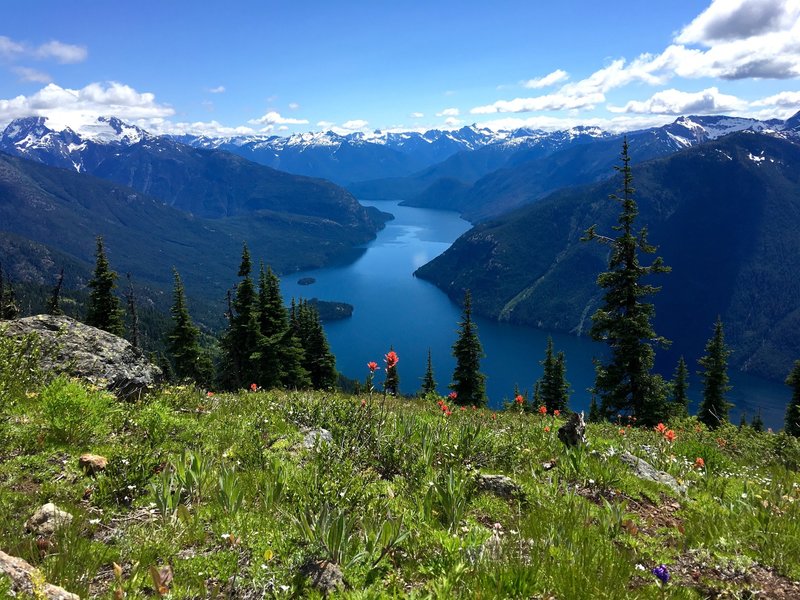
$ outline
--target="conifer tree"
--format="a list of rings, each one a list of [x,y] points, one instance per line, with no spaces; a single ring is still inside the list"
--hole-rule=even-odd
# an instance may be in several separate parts
[[[462,319],[459,325],[458,337],[452,348],[452,353],[456,360],[456,365],[453,376],[453,380],[449,387],[456,393],[455,402],[460,405],[467,405],[484,406],[486,402],[485,389],[485,375],[480,372],[480,361],[483,356],[483,350],[477,332],[477,327],[472,320],[471,311],[471,296],[470,291],[466,290],[464,298],[464,306]]]
[[[635,226],[639,211],[634,196],[627,139],[624,139],[621,157],[622,165],[614,168],[623,175],[621,192],[610,197],[621,205],[618,224],[613,227],[618,234],[615,238],[599,235],[592,224],[582,240],[596,240],[609,246],[611,251],[607,270],[598,276],[597,283],[605,292],[603,305],[592,316],[593,322],[590,333],[593,340],[606,342],[612,351],[609,364],[596,363],[595,391],[601,396],[600,411],[604,419],[615,413],[636,415],[640,424],[651,425],[664,418],[666,413],[666,385],[660,376],[652,373],[656,345],[668,345],[667,339],[656,335],[651,322],[654,316],[654,304],[644,302],[643,298],[655,294],[660,288],[642,281],[652,275],[670,271],[657,256],[648,267],[639,262],[639,253],[654,254],[657,249],[647,242],[647,229]]]
[[[334,389],[338,382],[338,376],[335,366],[335,358],[330,349],[317,309],[304,300],[300,300],[296,305],[292,299],[291,320],[292,331],[299,341],[305,356],[305,367],[308,371],[312,387],[316,389]]]
[[[727,364],[730,351],[725,344],[722,320],[718,317],[714,329],[714,333],[705,346],[705,354],[698,362],[704,369],[698,372],[703,380],[703,397],[698,414],[699,420],[711,428],[716,428],[728,420],[728,414],[731,404],[726,400],[725,395],[731,388],[728,384]]]
[[[91,289],[87,311],[86,324],[93,326],[119,336],[124,335],[124,327],[120,302],[115,293],[117,274],[111,270],[105,253],[103,237],[99,235],[96,239],[96,264],[92,279],[87,283]]]
[[[285,307],[280,289],[280,280],[269,266],[265,271],[262,263],[259,274],[258,311],[259,330],[261,337],[261,344],[259,354],[259,379],[263,388],[286,387],[292,389],[299,389],[311,386],[308,371],[302,366],[305,358],[303,349],[299,341],[290,328],[288,312]]]
[[[390,346],[390,351],[385,355],[384,360],[386,365],[385,370],[384,391],[394,396],[397,396],[399,385],[399,375],[397,371],[397,366],[399,359],[392,346]]]
[[[202,386],[208,386],[211,381],[213,368],[210,359],[201,347],[199,342],[200,334],[199,329],[193,324],[186,303],[184,286],[177,269],[173,268],[174,279],[173,302],[171,313],[173,320],[173,327],[168,336],[168,348],[175,375],[180,379],[190,379]]]
[[[792,397],[787,408],[785,419],[785,432],[790,435],[800,438],[800,360],[797,360],[786,380],[786,384],[792,388]]]
[[[252,266],[249,251],[244,243],[238,275],[241,279],[229,306],[229,324],[222,341],[223,356],[221,378],[221,384],[228,389],[240,389],[254,383],[258,384],[259,368],[258,360],[261,341],[258,320],[256,291],[251,276]]]
[[[431,349],[428,348],[426,372],[423,378],[422,389],[421,394],[424,396],[430,394],[436,394],[437,386],[434,376],[432,362]]]
[[[9,320],[14,319],[19,315],[19,311],[13,287],[7,273],[4,273],[0,262],[0,320]]]
[[[555,410],[563,411],[567,409],[569,385],[565,378],[565,358],[563,352],[559,352],[558,355],[554,354],[553,342],[552,337],[548,337],[545,358],[541,363],[543,367],[543,375],[536,385],[536,393],[539,397],[538,403],[533,406],[534,410],[543,404],[547,409],[551,413]]]
[[[689,403],[688,392],[689,383],[688,382],[688,370],[683,356],[681,356],[676,367],[671,384],[672,399],[671,406],[671,415],[679,418],[688,416],[688,407]]]
[[[604,420],[604,418],[601,412],[594,393],[592,393],[591,398],[588,417],[588,422],[593,423],[598,423]]]
[[[764,423],[759,410],[753,418],[751,425],[752,429],[757,432],[764,432]]]
[[[141,346],[141,341],[139,320],[136,297],[134,287],[132,281],[131,274],[127,272],[128,287],[126,293],[126,300],[130,321],[130,340],[133,347],[139,349]]]
[[[60,316],[64,314],[60,306],[60,298],[64,277],[64,270],[62,266],[59,274],[56,285],[54,288],[46,307],[46,313],[53,316]]]

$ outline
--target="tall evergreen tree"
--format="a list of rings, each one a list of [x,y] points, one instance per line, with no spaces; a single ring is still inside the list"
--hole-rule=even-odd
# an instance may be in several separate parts
[[[15,319],[19,314],[19,308],[16,301],[14,290],[7,272],[4,274],[1,262],[0,265],[0,320],[6,320]]]
[[[464,306],[462,319],[459,325],[458,337],[452,348],[452,353],[456,360],[456,365],[453,375],[453,380],[449,387],[456,393],[455,403],[462,405],[484,406],[486,402],[485,389],[485,376],[480,370],[480,361],[483,356],[483,350],[477,332],[477,327],[471,318],[471,291],[466,290],[464,298]]]
[[[535,388],[535,396],[539,396],[539,404],[532,406],[534,410],[543,404],[551,414],[553,410],[565,411],[568,405],[569,385],[565,378],[565,358],[563,352],[554,355],[553,341],[552,337],[548,337],[545,359],[540,363],[543,367],[543,373]]]
[[[726,399],[726,393],[731,389],[727,372],[728,358],[732,352],[725,346],[723,324],[719,316],[714,327],[714,333],[705,346],[705,354],[698,362],[704,369],[698,372],[703,380],[703,396],[698,415],[699,420],[714,429],[728,420],[728,412],[732,405]]]
[[[229,389],[240,389],[254,383],[258,384],[259,368],[259,351],[261,344],[261,337],[259,329],[256,291],[251,277],[252,263],[247,245],[244,243],[238,275],[241,279],[230,302],[228,328],[222,338],[223,357],[220,381],[221,385]]]
[[[792,388],[792,397],[787,408],[785,419],[785,429],[786,433],[796,437],[800,437],[800,360],[797,360],[786,380],[786,384]]]
[[[651,425],[664,418],[666,411],[666,385],[660,376],[652,373],[656,345],[667,345],[668,341],[655,333],[651,322],[654,316],[654,304],[644,302],[643,298],[655,294],[660,288],[643,281],[652,275],[670,271],[657,256],[648,267],[639,262],[639,253],[654,254],[657,249],[647,242],[647,229],[635,226],[639,211],[634,196],[628,142],[624,139],[621,157],[622,165],[614,168],[623,175],[621,192],[610,197],[622,206],[615,229],[618,234],[615,238],[599,235],[592,224],[582,240],[596,240],[611,247],[608,270],[598,275],[597,284],[605,290],[604,303],[592,316],[593,323],[590,333],[593,339],[607,343],[612,351],[609,364],[597,363],[595,389],[601,398],[600,411],[605,419],[616,413],[634,414],[642,425]]]
[[[211,382],[213,368],[210,359],[201,347],[199,342],[200,334],[199,330],[193,323],[186,303],[184,286],[177,269],[173,268],[174,279],[173,302],[171,312],[174,326],[168,336],[168,349],[173,367],[173,371],[179,379],[191,379],[201,386],[208,386]]]
[[[290,328],[289,318],[280,289],[280,280],[269,266],[265,271],[262,263],[259,274],[258,309],[258,318],[261,341],[259,356],[260,383],[264,388],[283,387],[298,389],[310,386],[309,372],[303,367],[305,356],[301,344]]]
[[[751,423],[751,427],[754,431],[759,432],[764,432],[764,423],[759,410],[753,418]]]
[[[135,292],[130,272],[127,274],[128,287],[125,295],[130,322],[130,340],[133,347],[138,349],[141,348],[141,341],[139,317]]]
[[[64,277],[64,270],[62,266],[59,274],[56,285],[54,288],[46,307],[46,313],[53,316],[60,316],[64,314],[60,306],[60,298]]]
[[[421,395],[436,394],[437,386],[434,376],[432,361],[431,350],[429,347],[428,349],[426,371],[423,378]]]
[[[120,336],[124,335],[124,327],[120,302],[114,291],[116,284],[117,274],[111,270],[105,253],[103,237],[99,235],[96,239],[96,263],[92,279],[87,283],[91,289],[90,293],[86,319],[87,324]]]
[[[332,353],[322,326],[318,310],[306,301],[301,299],[296,305],[292,299],[291,322],[292,331],[299,341],[305,356],[305,367],[309,373],[311,384],[314,389],[334,389],[338,382],[338,376],[335,366],[335,358]]]
[[[688,370],[683,356],[681,356],[676,367],[671,384],[671,415],[679,418],[688,416],[688,407],[689,403],[688,392],[689,383],[688,382]]]

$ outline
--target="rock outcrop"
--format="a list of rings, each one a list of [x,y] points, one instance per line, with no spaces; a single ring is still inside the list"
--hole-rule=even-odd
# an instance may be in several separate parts
[[[501,474],[478,474],[476,481],[476,486],[478,490],[490,493],[504,499],[523,499],[524,495],[520,486],[509,477]]]
[[[28,520],[25,524],[26,529],[42,536],[50,536],[54,534],[56,530],[63,526],[69,525],[73,519],[73,515],[61,509],[52,503],[47,503],[39,508]]]
[[[658,470],[643,459],[639,458],[628,452],[623,452],[620,456],[621,460],[632,468],[635,475],[641,479],[663,484],[669,487],[677,494],[685,494],[687,490],[687,486],[679,484],[677,480],[671,475],[663,471]]]
[[[41,365],[43,369],[62,373],[87,380],[122,397],[136,397],[160,381],[161,370],[149,362],[142,352],[120,337],[64,316],[38,315],[1,323],[0,333],[17,337],[32,333],[38,334],[44,350]]]
[[[46,583],[40,571],[22,559],[8,555],[0,550],[0,573],[8,576],[11,582],[12,590],[18,593],[23,593],[36,598],[44,597],[50,600],[80,600],[79,596],[69,592],[60,587]]]
[[[573,447],[586,444],[585,432],[586,426],[584,420],[583,412],[579,413],[573,413],[565,424],[558,429],[558,438],[568,447]]]

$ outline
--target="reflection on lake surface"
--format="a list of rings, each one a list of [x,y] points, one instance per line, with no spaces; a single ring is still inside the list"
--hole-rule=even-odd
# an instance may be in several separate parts
[[[325,328],[340,371],[348,377],[364,380],[368,362],[374,360],[380,363],[391,345],[401,358],[398,367],[401,392],[409,394],[419,390],[426,365],[427,349],[431,349],[434,371],[440,393],[446,395],[455,363],[451,351],[462,310],[436,287],[412,276],[415,270],[446,250],[471,225],[452,212],[399,206],[395,201],[361,202],[367,206],[374,206],[395,216],[366,248],[366,252],[352,264],[297,273],[284,277],[282,287],[285,298],[300,297],[351,303],[355,308],[352,318],[326,323]],[[485,354],[481,369],[487,376],[487,393],[492,407],[500,407],[503,400],[511,398],[515,385],[530,392],[541,373],[541,365],[548,335],[552,335],[556,351],[565,351],[568,377],[572,389],[571,409],[587,411],[590,397],[587,391],[594,381],[593,358],[604,354],[606,348],[585,338],[492,321],[475,317]],[[790,397],[789,389],[779,384],[731,371],[732,391],[728,397],[736,406],[730,420],[738,422],[739,410],[745,410],[750,418],[759,408],[767,427],[781,428],[786,405]],[[695,402],[699,399],[700,383],[696,376],[691,382],[690,395]],[[302,278],[314,278],[314,284],[298,285]]]

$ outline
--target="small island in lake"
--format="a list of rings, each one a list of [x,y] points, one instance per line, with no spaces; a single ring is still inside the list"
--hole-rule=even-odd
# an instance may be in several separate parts
[[[351,317],[354,309],[353,305],[343,302],[327,301],[323,301],[316,298],[312,298],[307,302],[316,308],[320,315],[320,320],[325,321],[337,320]]]
[[[303,277],[298,280],[298,285],[301,285],[305,286],[313,284],[316,282],[316,279],[312,277]]]

